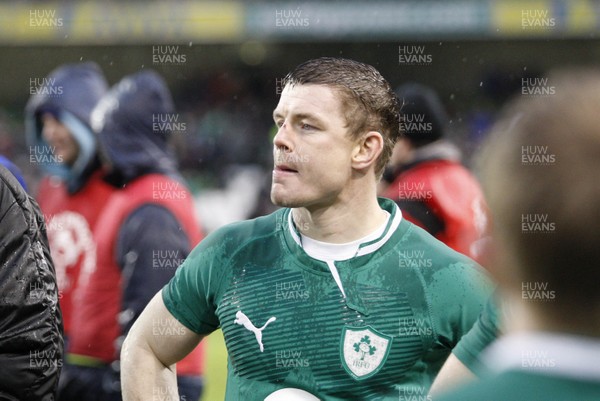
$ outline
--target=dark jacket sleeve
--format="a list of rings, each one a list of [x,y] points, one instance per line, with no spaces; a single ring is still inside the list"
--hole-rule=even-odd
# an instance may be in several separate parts
[[[119,320],[124,338],[134,322],[154,295],[172,278],[178,266],[188,256],[191,246],[187,236],[181,225],[170,211],[159,205],[144,205],[133,212],[126,220],[119,232],[117,253],[116,257],[123,274],[123,288],[122,307]]]
[[[6,168],[0,167],[0,400],[54,401],[63,358],[63,337],[62,318],[58,302],[59,294],[57,288],[54,268],[50,254],[43,217],[35,200],[27,195],[18,182]]]

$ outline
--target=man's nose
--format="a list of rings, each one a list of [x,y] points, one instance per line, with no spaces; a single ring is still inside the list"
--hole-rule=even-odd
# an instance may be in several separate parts
[[[287,122],[284,122],[278,129],[277,133],[273,139],[273,143],[275,147],[279,149],[288,151],[292,149],[291,133]]]

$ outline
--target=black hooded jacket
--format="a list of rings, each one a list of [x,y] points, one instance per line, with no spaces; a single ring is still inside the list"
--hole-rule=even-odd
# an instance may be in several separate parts
[[[59,294],[57,287],[54,268],[47,241],[44,219],[35,200],[26,193],[15,178],[4,166],[0,166],[0,400],[29,401],[50,401],[54,400],[63,358],[63,345],[62,318],[58,302]]]
[[[127,190],[127,184],[147,174],[162,174],[184,184],[176,169],[176,160],[167,149],[169,130],[155,122],[168,120],[167,115],[174,115],[173,100],[164,80],[154,71],[145,70],[124,78],[103,97],[92,114],[92,127],[98,135],[102,159],[110,165],[110,173],[106,179],[113,186]],[[150,203],[143,205],[131,212],[120,228],[116,242],[116,260],[124,275],[122,303],[122,334],[126,335],[131,326],[149,301],[172,277],[174,271],[151,269],[153,252],[175,252],[185,258],[190,250],[190,242],[174,215],[161,205]]]
[[[105,161],[109,163],[112,171],[106,179],[114,186],[121,187],[142,175],[154,173],[163,174],[180,181],[176,168],[175,158],[168,149],[168,138],[171,133],[169,119],[179,117],[174,112],[174,107],[170,92],[163,79],[153,70],[145,70],[124,78],[117,84],[111,88],[107,95],[102,98],[92,113],[91,121],[92,127],[99,137],[100,151]]]

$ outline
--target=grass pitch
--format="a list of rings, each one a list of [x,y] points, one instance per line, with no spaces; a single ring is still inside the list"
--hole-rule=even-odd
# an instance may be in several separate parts
[[[205,356],[204,379],[204,391],[200,401],[224,401],[227,373],[227,353],[221,329],[205,338]]]

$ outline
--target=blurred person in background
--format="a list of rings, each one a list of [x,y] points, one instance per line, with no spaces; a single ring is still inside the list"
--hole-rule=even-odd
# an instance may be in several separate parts
[[[171,95],[163,79],[153,71],[143,71],[124,78],[109,91],[98,104],[92,115],[92,125],[98,137],[107,171],[105,179],[115,190],[103,208],[94,232],[94,238],[97,243],[97,262],[93,269],[82,271],[78,293],[78,306],[72,319],[77,331],[73,334],[65,367],[67,380],[61,380],[61,400],[121,400],[119,376],[119,355],[122,342],[132,325],[154,294],[171,279],[176,269],[202,237],[193,209],[192,197],[177,170],[175,160],[168,150],[168,138],[171,132],[167,122],[174,111]],[[198,348],[177,365],[177,376],[183,400],[197,401],[201,393],[202,346]],[[179,334],[172,328],[162,329],[175,335]],[[156,395],[165,399],[165,393]]]
[[[56,278],[46,236],[44,219],[35,200],[28,195],[18,181],[8,169],[0,164],[0,292],[2,296],[0,303],[0,399],[10,401],[51,401],[55,399],[59,376],[63,362],[63,339],[62,322]]]
[[[272,117],[278,128],[272,146],[274,161],[270,199],[282,209],[267,216],[228,225],[210,234],[188,257],[169,284],[156,294],[129,333],[122,350],[123,395],[125,400],[148,400],[158,388],[175,397],[177,392],[173,365],[205,336],[221,327],[229,353],[226,400],[393,400],[414,394],[425,396],[432,380],[458,339],[471,328],[489,294],[490,284],[483,269],[402,217],[402,212],[392,200],[376,197],[376,187],[399,134],[397,99],[388,83],[374,67],[352,60],[326,57],[304,62],[286,77],[281,97]],[[161,328],[177,328],[176,333],[157,333],[157,321]]]
[[[600,250],[597,242],[600,235],[600,188],[596,174],[600,167],[600,71],[576,71],[549,76],[556,89],[555,94],[541,97],[520,97],[506,107],[500,120],[495,126],[479,160],[483,186],[494,221],[492,235],[494,240],[492,258],[489,269],[498,282],[503,304],[508,305],[510,314],[503,319],[506,332],[482,355],[487,373],[479,380],[435,399],[442,401],[559,400],[600,400],[600,295],[598,291]]]
[[[479,184],[473,175],[460,163],[460,150],[446,139],[446,126],[448,118],[442,103],[433,89],[417,83],[408,83],[395,90],[401,104],[400,117],[400,126],[403,134],[397,142],[384,178],[390,184],[386,189],[381,191],[383,196],[393,199],[399,206],[406,219],[426,230],[435,237],[455,250],[483,263],[483,246],[487,223],[487,207]]]
[[[96,246],[92,235],[99,214],[113,189],[101,179],[103,175],[98,154],[97,140],[90,126],[90,116],[93,108],[108,89],[107,83],[98,65],[92,62],[83,63],[62,65],[50,73],[28,101],[25,111],[26,138],[30,149],[30,162],[39,165],[45,175],[40,184],[36,198],[46,220],[50,247],[56,269],[64,322],[66,349],[72,328],[71,322],[73,310],[78,305],[74,298],[82,269],[93,270],[96,262]]]

